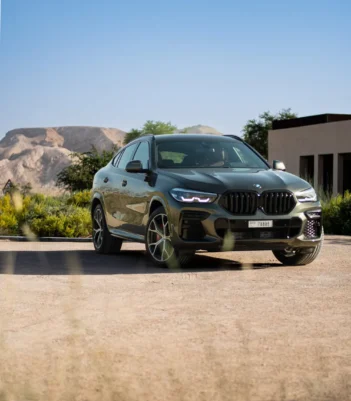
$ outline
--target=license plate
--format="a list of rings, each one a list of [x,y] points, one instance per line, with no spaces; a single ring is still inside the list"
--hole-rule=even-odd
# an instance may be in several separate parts
[[[273,221],[271,220],[264,220],[262,221],[249,221],[249,228],[269,228],[273,227]]]

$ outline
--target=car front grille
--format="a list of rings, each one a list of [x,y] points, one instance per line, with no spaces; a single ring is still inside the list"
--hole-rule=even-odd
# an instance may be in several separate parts
[[[222,196],[219,202],[221,206],[227,210],[232,214],[237,215],[254,215],[259,207],[266,215],[285,215],[290,213],[296,205],[295,199],[292,193],[288,191],[282,191],[278,192],[274,191],[267,191],[260,194],[250,191],[252,192],[231,192]]]
[[[283,215],[288,214],[292,211],[296,204],[293,194],[290,192],[284,191],[286,192],[264,192],[261,197],[261,205],[260,205],[265,213],[271,215]]]

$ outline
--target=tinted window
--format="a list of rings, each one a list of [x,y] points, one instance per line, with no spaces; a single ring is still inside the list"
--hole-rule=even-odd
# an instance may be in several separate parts
[[[176,140],[162,142],[157,145],[157,165],[161,168],[251,168],[268,169],[267,165],[248,147],[243,143],[234,140],[232,141],[223,140],[201,139],[197,140],[186,140],[182,141]]]
[[[131,159],[137,146],[137,144],[133,144],[133,145],[128,146],[124,151],[120,160],[118,164],[118,168],[123,169],[125,169],[126,166]]]
[[[149,166],[148,162],[149,160],[149,146],[148,142],[141,142],[134,156],[133,160],[138,160],[142,162],[142,165],[144,169],[147,169]]]

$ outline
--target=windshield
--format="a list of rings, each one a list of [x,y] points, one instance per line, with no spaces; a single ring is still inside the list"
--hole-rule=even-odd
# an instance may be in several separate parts
[[[251,168],[268,169],[267,165],[247,146],[239,141],[215,140],[210,139],[208,140],[188,140],[180,141],[179,140],[160,142],[157,146],[157,167],[169,169],[180,168]]]

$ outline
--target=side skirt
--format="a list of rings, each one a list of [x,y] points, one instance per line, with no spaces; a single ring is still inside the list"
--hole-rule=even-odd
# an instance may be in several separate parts
[[[109,229],[110,232],[112,236],[128,241],[134,242],[145,243],[145,238],[143,235],[135,234],[125,231],[117,229]]]

